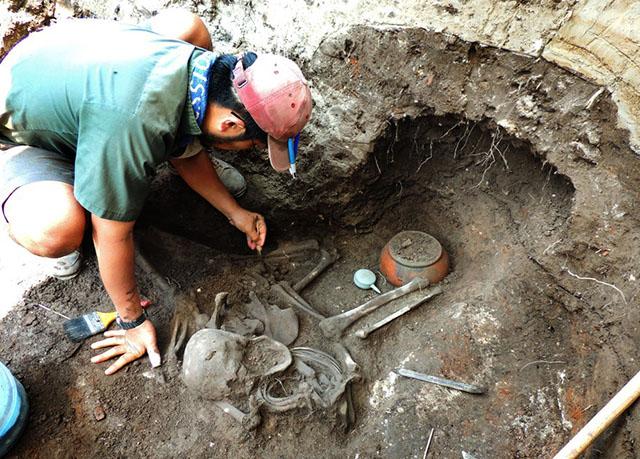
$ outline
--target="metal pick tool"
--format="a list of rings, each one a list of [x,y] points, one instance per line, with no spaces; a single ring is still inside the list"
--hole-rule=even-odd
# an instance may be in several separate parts
[[[376,275],[371,270],[365,269],[359,269],[354,273],[353,280],[354,284],[358,287],[362,289],[371,289],[380,294],[381,292],[375,284],[376,280]]]
[[[395,369],[396,374],[403,376],[442,386],[461,391],[474,394],[483,394],[486,392],[486,388],[480,386],[458,382],[434,376],[427,375],[403,368]]]

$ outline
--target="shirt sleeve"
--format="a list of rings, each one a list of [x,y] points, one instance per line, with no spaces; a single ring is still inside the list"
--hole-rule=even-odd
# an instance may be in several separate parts
[[[179,155],[174,157],[173,159],[185,159],[196,155],[204,149],[200,142],[198,138],[194,137],[192,141],[187,145],[183,152]]]
[[[75,162],[74,194],[79,203],[88,211],[102,218],[120,221],[132,221],[137,219],[147,197],[156,166],[166,159],[167,154],[162,135],[155,132],[144,123],[143,117],[135,114],[123,113],[97,105],[86,103],[80,115],[78,141]]]

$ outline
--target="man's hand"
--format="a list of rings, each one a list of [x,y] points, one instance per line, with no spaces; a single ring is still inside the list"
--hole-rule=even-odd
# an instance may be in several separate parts
[[[91,358],[92,363],[100,363],[113,358],[113,357],[120,356],[105,372],[106,375],[111,375],[129,363],[148,353],[152,367],[158,367],[161,363],[161,356],[156,341],[156,331],[152,322],[148,319],[137,327],[129,330],[119,330],[107,331],[103,334],[107,339],[102,340],[92,344],[91,349],[98,349],[110,347],[110,349],[97,356]]]
[[[261,250],[265,243],[267,230],[266,224],[263,216],[257,213],[248,211],[241,208],[233,213],[230,218],[229,222],[238,229],[246,234],[248,247],[252,250],[258,249]]]

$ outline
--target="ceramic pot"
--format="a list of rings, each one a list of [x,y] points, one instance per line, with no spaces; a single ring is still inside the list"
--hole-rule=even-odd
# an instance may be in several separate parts
[[[383,248],[380,257],[380,271],[393,286],[402,286],[418,276],[428,279],[433,284],[439,282],[447,275],[449,268],[449,258],[447,253],[438,241],[432,236],[422,231],[404,231],[395,235]]]

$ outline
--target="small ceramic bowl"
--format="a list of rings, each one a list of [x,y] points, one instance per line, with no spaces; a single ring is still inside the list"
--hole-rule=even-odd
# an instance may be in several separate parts
[[[427,279],[433,284],[439,282],[447,275],[449,268],[449,258],[447,253],[434,237],[424,232],[418,231],[404,231],[395,235],[383,248],[380,258],[380,271],[393,286],[400,286],[406,284],[414,278],[419,276]]]

